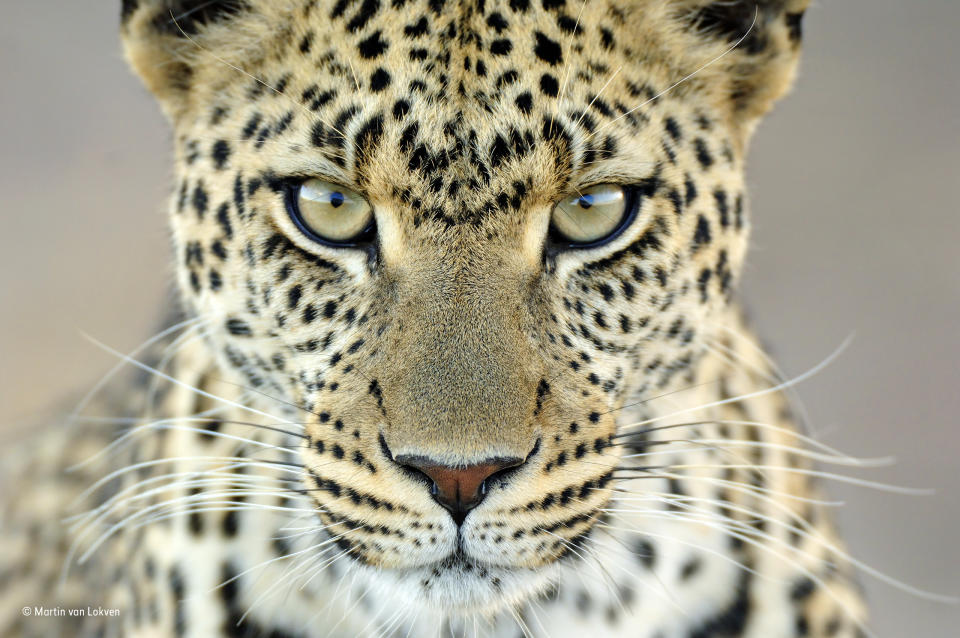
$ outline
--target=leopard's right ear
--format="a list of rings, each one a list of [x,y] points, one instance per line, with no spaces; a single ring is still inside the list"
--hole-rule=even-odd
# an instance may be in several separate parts
[[[121,34],[127,60],[151,92],[155,94],[168,114],[174,116],[189,103],[196,73],[200,66],[218,63],[216,59],[244,57],[249,60],[255,49],[261,47],[249,28],[256,11],[246,0],[121,0]]]

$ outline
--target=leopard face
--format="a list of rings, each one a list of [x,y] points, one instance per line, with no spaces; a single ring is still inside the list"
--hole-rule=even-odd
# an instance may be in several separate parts
[[[699,0],[565,0],[203,2],[130,0],[124,3],[123,30],[127,55],[174,126],[176,186],[170,213],[179,284],[187,305],[206,325],[206,340],[222,364],[275,410],[290,405],[305,437],[299,460],[318,519],[347,556],[376,580],[443,609],[495,609],[544,587],[591,533],[611,495],[621,447],[612,445],[622,407],[691,382],[709,336],[725,320],[743,259],[748,228],[743,181],[744,147],[757,120],[792,80],[804,0],[716,3]],[[304,189],[320,192],[323,207],[349,199],[370,221],[344,239],[308,222]],[[614,192],[613,223],[599,236],[564,222],[559,203],[589,208],[591,193]]]

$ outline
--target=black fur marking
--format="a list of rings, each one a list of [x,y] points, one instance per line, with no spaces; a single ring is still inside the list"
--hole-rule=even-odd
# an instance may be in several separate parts
[[[563,58],[562,49],[559,43],[551,39],[541,32],[535,32],[536,43],[534,49],[534,53],[538,58],[552,66],[555,66],[563,63]]]
[[[715,638],[719,636],[740,636],[745,629],[751,608],[750,589],[752,574],[746,570],[742,570],[737,584],[735,597],[729,606],[713,617],[706,620],[696,629],[689,634],[689,638]]]

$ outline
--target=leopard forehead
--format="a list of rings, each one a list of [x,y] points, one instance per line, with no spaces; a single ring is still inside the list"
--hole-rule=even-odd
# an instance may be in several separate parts
[[[489,569],[539,569],[561,558],[588,532],[609,495],[607,487],[620,448],[610,449],[618,410],[628,399],[687,382],[734,290],[748,231],[742,177],[744,147],[757,118],[790,83],[803,2],[762,2],[762,11],[729,11],[695,0],[576,3],[561,0],[478,2],[344,0],[328,3],[304,2],[212,2],[187,10],[177,2],[127,2],[123,16],[127,53],[175,127],[177,188],[170,207],[180,286],[225,368],[238,371],[248,387],[303,409],[293,414],[306,422],[308,487],[346,553],[370,565],[413,570],[448,559],[456,532],[427,491],[392,462],[399,456],[425,457],[448,466],[473,465],[495,457],[526,460],[515,479],[494,490],[461,531],[468,557],[497,554]],[[363,193],[376,211],[379,240],[370,250],[329,248],[312,242],[293,227],[283,204],[288,181],[319,176]],[[639,220],[607,246],[552,255],[543,247],[549,212],[558,198],[606,181],[640,187]]]

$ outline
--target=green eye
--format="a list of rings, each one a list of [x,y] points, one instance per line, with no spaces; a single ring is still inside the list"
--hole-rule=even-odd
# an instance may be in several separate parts
[[[291,217],[298,227],[313,239],[326,243],[337,245],[348,245],[364,240],[373,228],[373,210],[369,203],[358,193],[335,184],[318,179],[309,179],[292,188],[288,201]]]
[[[630,190],[623,186],[612,184],[602,184],[584,190],[557,203],[552,213],[551,228],[557,239],[563,242],[569,242],[576,247],[583,247],[597,245],[611,239],[624,229],[633,213],[632,199]]]

